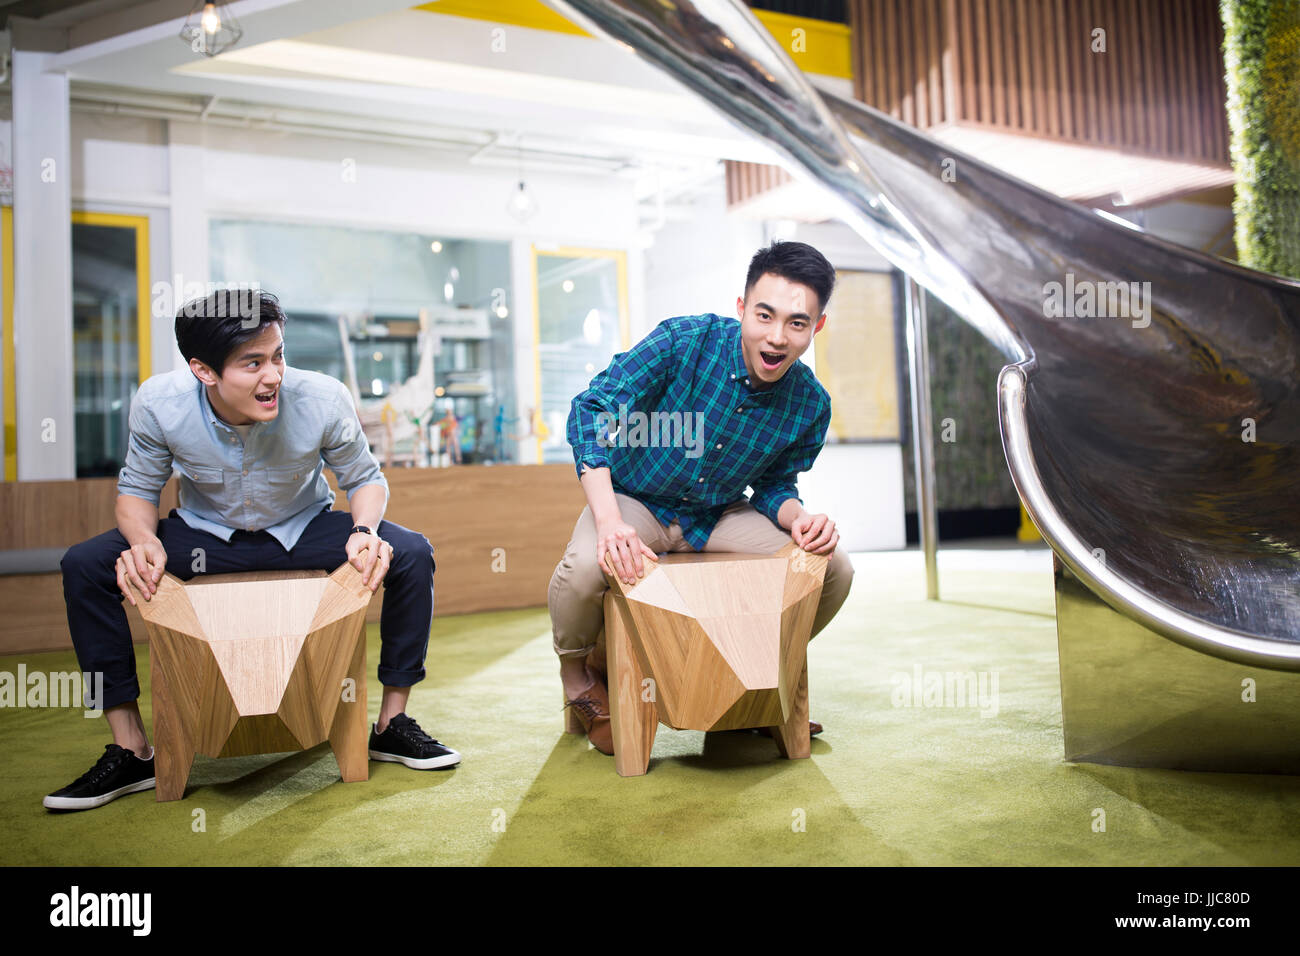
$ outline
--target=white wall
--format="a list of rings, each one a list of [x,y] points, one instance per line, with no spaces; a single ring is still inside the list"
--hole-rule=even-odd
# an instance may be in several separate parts
[[[665,318],[711,312],[735,317],[735,299],[742,294],[749,260],[763,242],[763,224],[726,213],[725,187],[720,178],[716,190],[697,199],[693,210],[694,218],[686,222],[671,221],[654,234],[654,245],[645,250],[646,311],[639,333],[634,323],[633,339],[641,338]]]

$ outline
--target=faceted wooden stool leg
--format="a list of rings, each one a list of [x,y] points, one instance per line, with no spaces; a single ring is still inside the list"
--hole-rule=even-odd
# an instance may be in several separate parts
[[[810,757],[811,745],[809,718],[807,661],[805,661],[796,690],[792,700],[789,715],[784,723],[771,728],[773,737],[782,756],[789,759],[804,758]]]
[[[180,717],[176,710],[177,702],[163,670],[159,665],[158,655],[151,641],[150,653],[156,784],[155,789],[157,802],[163,802],[182,799],[195,754],[194,745],[186,736]]]
[[[637,776],[646,774],[659,721],[658,711],[653,694],[647,692],[646,676],[637,657],[624,613],[612,595],[607,594],[604,605],[606,646],[610,679],[608,683],[616,770],[621,776]]]
[[[340,768],[341,777],[344,782],[358,782],[368,780],[369,767],[366,668],[366,637],[364,628],[359,635],[347,675],[355,691],[355,700],[341,700],[335,714],[328,740]]]

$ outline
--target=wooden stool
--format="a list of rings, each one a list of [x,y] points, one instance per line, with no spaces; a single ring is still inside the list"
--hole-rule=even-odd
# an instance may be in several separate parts
[[[182,799],[195,752],[218,757],[305,750],[328,739],[345,782],[368,780],[365,614],[373,593],[361,583],[361,573],[346,563],[333,572],[260,572],[198,576],[185,583],[166,573],[151,600],[136,599],[149,635],[158,802]]]
[[[810,756],[806,650],[829,559],[803,551],[792,543],[773,555],[713,554],[668,554],[657,563],[646,561],[646,576],[630,587],[611,575],[605,599],[605,646],[616,771],[623,776],[645,775],[659,721],[677,729],[714,731],[770,726],[781,754],[790,759]]]

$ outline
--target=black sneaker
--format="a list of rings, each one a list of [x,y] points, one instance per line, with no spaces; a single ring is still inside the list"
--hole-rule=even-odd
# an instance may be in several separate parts
[[[43,801],[44,808],[55,810],[83,810],[97,808],[121,796],[155,788],[154,757],[144,760],[138,758],[133,751],[110,743],[104,753],[93,767],[71,784],[45,797]]]
[[[379,734],[373,724],[369,740],[369,757],[375,760],[401,763],[414,770],[447,769],[457,765],[461,758],[459,753],[427,735],[419,726],[416,721],[403,713],[393,717],[384,733]]]

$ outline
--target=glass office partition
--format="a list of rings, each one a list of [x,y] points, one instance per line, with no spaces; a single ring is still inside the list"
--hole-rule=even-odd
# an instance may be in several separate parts
[[[345,227],[225,220],[211,222],[210,249],[214,281],[254,285],[276,294],[290,319],[285,331],[287,362],[292,366],[323,372],[348,384],[358,399],[362,422],[381,464],[422,466],[517,461],[515,427],[494,430],[496,420],[515,418],[514,338],[508,243]]]
[[[615,353],[628,347],[626,260],[622,251],[559,249],[551,251],[535,250],[537,335],[537,409],[532,426],[539,450],[539,460],[547,463],[572,461],[572,453],[566,439],[566,426],[572,399],[586,388],[594,375],[605,369]]]
[[[76,477],[116,476],[125,459],[130,402],[140,382],[150,374],[147,282],[148,218],[80,212],[73,214],[72,245],[74,390]]]

